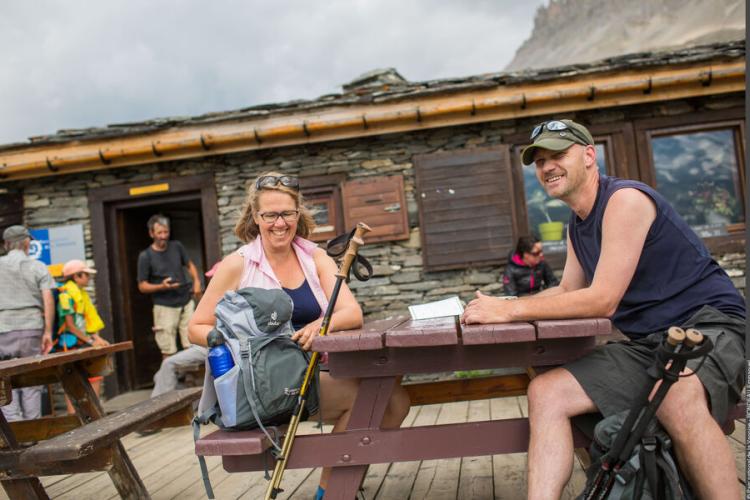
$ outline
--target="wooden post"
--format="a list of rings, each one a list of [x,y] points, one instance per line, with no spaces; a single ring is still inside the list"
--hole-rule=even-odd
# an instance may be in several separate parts
[[[2,483],[3,488],[9,497],[14,500],[19,499],[26,500],[39,499],[50,500],[38,478],[29,478],[26,479],[3,480]],[[15,450],[20,448],[2,412],[0,412],[0,435],[10,449]]]
[[[88,380],[87,371],[77,363],[58,367],[58,373],[63,386],[83,425],[104,416],[104,411]],[[150,496],[120,441],[118,440],[112,446],[113,465],[108,472],[121,498],[135,500],[150,499]]]

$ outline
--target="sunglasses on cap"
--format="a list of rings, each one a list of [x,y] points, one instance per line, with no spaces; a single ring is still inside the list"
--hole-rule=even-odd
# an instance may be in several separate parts
[[[257,191],[265,187],[276,187],[279,183],[284,186],[295,190],[299,190],[299,181],[297,177],[287,176],[276,176],[268,175],[257,178],[255,185]]]
[[[574,128],[559,120],[552,120],[554,121],[543,122],[535,127],[532,131],[530,137],[533,142],[545,129],[553,132],[567,130],[584,144],[590,144],[590,141],[584,135]]]

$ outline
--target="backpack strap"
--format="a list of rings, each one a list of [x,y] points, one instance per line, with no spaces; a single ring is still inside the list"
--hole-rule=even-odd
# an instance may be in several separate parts
[[[194,418],[192,422],[194,443],[195,444],[200,437],[200,426],[211,422],[217,414],[214,406],[201,415]],[[215,499],[208,473],[205,457],[201,455],[198,455],[198,459],[201,471],[202,478],[208,499]]]
[[[255,400],[251,391],[255,392],[256,388],[255,382],[254,371],[250,362],[252,353],[249,341],[246,337],[240,340],[240,370],[243,377],[243,387],[253,415],[259,427],[273,445],[277,452],[281,452],[277,437],[271,435],[263,424],[259,416]]]
[[[657,446],[657,441],[654,435],[649,433],[643,436],[641,440],[641,444],[642,466],[648,481],[651,493],[654,499],[661,500],[663,499],[662,491],[660,487],[659,474],[656,458]]]

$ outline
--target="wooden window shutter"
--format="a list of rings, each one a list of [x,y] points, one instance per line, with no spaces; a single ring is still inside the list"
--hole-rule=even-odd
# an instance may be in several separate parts
[[[364,222],[374,230],[364,238],[369,242],[377,242],[401,240],[409,238],[409,231],[408,218],[404,192],[403,175],[372,177],[353,180],[343,183],[343,199],[345,226],[348,231],[358,222]]]
[[[464,268],[474,265],[484,265],[504,262],[515,243],[515,205],[508,146],[414,156],[417,187],[416,197],[419,209],[423,261],[426,270],[438,270]]]

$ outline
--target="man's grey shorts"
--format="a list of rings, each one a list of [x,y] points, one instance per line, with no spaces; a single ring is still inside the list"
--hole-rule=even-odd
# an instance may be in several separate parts
[[[638,340],[622,342],[612,342],[598,348],[590,354],[564,366],[577,380],[605,417],[631,407],[634,403],[633,398],[648,384],[653,384],[653,380],[647,376],[646,371],[654,362],[654,351],[666,332],[658,332]],[[726,315],[709,306],[704,306],[684,324],[683,328],[696,328],[713,341],[714,347],[696,374],[706,390],[713,417],[718,423],[723,423],[727,416],[728,409],[740,399],[746,379],[744,352],[745,330],[745,319]],[[687,367],[694,371],[700,363],[700,358],[687,361]]]

